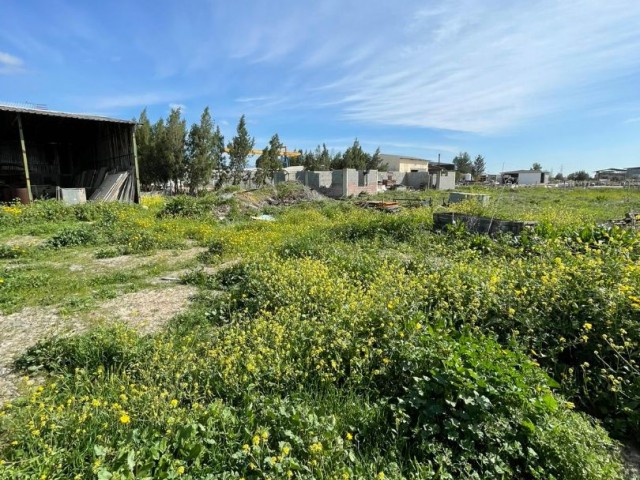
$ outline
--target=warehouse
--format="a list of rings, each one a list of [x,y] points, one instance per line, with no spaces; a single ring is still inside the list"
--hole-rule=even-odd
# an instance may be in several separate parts
[[[82,198],[97,200],[113,200],[138,202],[140,194],[135,138],[135,122],[131,121],[29,108],[0,105],[0,201],[10,201],[17,199],[24,203],[41,198],[63,198],[67,195],[77,199],[79,191]]]
[[[409,172],[428,171],[430,161],[428,160],[414,157],[389,154],[381,154],[381,163],[386,165],[388,171],[399,172]]]

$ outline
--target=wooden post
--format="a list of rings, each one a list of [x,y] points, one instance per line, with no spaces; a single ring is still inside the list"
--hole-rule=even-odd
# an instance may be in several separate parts
[[[23,159],[23,163],[25,174],[26,181],[26,185],[28,196],[29,202],[33,202],[33,196],[31,188],[31,184],[27,156],[23,130],[21,119],[21,116],[18,112],[17,118],[19,130],[21,146],[21,150]]]
[[[141,203],[141,191],[139,174],[139,170],[137,150],[137,145],[135,135],[135,130],[137,126],[133,125],[131,131],[132,129],[132,141],[134,162],[135,172],[136,190],[136,194],[138,203]]]

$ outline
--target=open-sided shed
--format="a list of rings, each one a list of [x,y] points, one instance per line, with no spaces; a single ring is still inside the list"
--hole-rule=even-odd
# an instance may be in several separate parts
[[[0,105],[0,201],[9,201],[18,198],[25,203],[37,198],[52,198],[63,189],[85,188],[87,198],[98,200],[114,200],[139,202],[140,192],[135,137],[136,122],[95,116]]]

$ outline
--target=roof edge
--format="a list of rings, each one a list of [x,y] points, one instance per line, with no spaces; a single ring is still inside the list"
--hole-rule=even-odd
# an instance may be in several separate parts
[[[137,124],[137,122],[133,120],[128,120],[120,119],[88,114],[78,114],[70,112],[66,112],[51,110],[21,107],[0,103],[0,112],[11,112],[29,114],[62,118],[67,118],[81,120],[96,121],[110,123],[119,123],[133,125]]]

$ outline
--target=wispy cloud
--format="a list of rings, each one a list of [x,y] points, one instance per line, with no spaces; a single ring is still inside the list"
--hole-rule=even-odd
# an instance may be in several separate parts
[[[435,9],[417,12],[405,35],[379,53],[379,62],[364,67],[338,88],[346,95],[345,115],[350,119],[368,122],[486,133],[504,130],[538,116],[579,106],[586,108],[610,79],[640,68],[640,32],[636,27],[640,21],[640,3],[632,0],[603,3],[586,0],[569,2],[541,1],[528,4],[499,4],[495,2],[466,2],[463,7],[444,2]],[[584,95],[587,88],[592,97]]]
[[[145,92],[147,93],[120,94],[109,96],[104,96],[96,98],[85,98],[80,101],[85,108],[104,110],[110,110],[134,107],[142,107],[161,104],[174,105],[182,105],[175,101],[181,99],[185,96],[176,93],[166,92]]]
[[[19,58],[11,54],[0,51],[0,74],[12,74],[21,72],[24,68],[24,62]]]
[[[172,109],[180,109],[183,114],[187,109],[186,105],[181,103],[169,103],[169,108]]]

